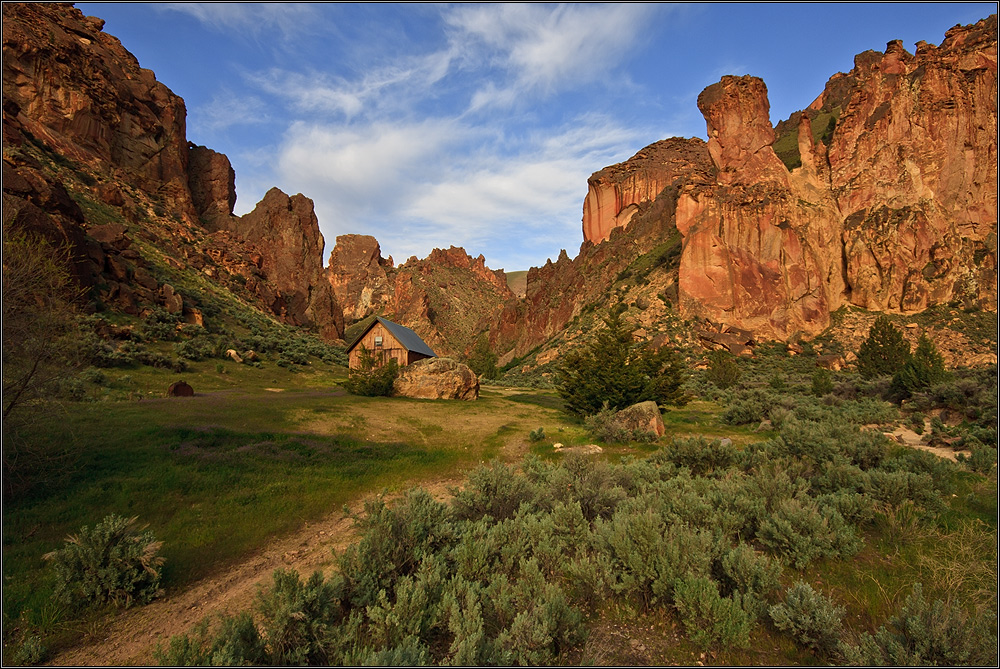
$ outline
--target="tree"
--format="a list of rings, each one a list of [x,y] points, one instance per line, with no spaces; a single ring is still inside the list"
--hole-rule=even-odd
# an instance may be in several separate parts
[[[499,371],[497,367],[498,355],[489,348],[489,342],[487,337],[483,336],[477,342],[472,352],[467,361],[470,368],[479,376],[486,379],[495,379],[499,376]]]
[[[635,328],[622,321],[620,312],[613,309],[604,321],[606,327],[598,332],[593,341],[583,349],[567,353],[557,367],[556,380],[557,389],[570,412],[583,416],[592,415],[600,411],[605,403],[612,409],[622,409],[638,402],[651,400],[661,404],[683,405],[687,400],[680,388],[684,377],[682,365],[675,351],[665,346],[656,351],[645,345],[634,346],[632,335]]]
[[[78,293],[68,272],[69,252],[63,248],[56,248],[39,236],[14,228],[12,221],[5,219],[3,227],[2,298],[2,413],[4,494],[16,494],[65,472],[70,456],[69,445],[37,443],[27,437],[24,428],[36,419],[49,413],[47,406],[59,395],[60,387],[78,371],[82,361],[77,309],[73,303]]]
[[[945,380],[947,376],[943,358],[926,334],[922,334],[912,355],[893,377],[891,388],[893,396],[903,399],[910,397],[913,393],[926,389]]]
[[[869,379],[878,376],[893,375],[900,370],[910,357],[910,347],[899,330],[894,326],[885,315],[879,315],[869,330],[867,339],[862,343],[858,351],[858,371],[864,378]]]
[[[734,385],[738,382],[741,373],[734,356],[729,352],[722,350],[715,350],[708,354],[708,368],[706,373],[709,380],[722,391]]]
[[[363,345],[359,349],[359,360],[358,367],[350,370],[348,379],[345,386],[350,393],[365,396],[387,396],[392,393],[394,382],[398,374],[398,363],[392,357],[387,360],[384,351],[380,351],[377,357]]]

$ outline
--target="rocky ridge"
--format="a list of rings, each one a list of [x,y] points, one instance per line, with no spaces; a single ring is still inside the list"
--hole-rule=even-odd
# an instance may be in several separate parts
[[[338,302],[344,306],[345,318],[349,321],[359,321],[374,314],[383,315],[417,332],[440,355],[466,355],[478,336],[489,327],[505,304],[514,299],[503,271],[488,269],[482,255],[474,258],[462,248],[435,249],[423,260],[412,257],[396,268],[391,257],[383,259],[377,239],[366,235],[340,235],[337,239],[326,269],[326,276]]]
[[[869,51],[857,56],[852,71],[833,75],[822,94],[808,107],[774,129],[770,124],[766,87],[759,78],[727,76],[700,94],[698,104],[706,119],[711,169],[689,172],[676,194],[676,226],[684,238],[677,279],[681,314],[733,325],[776,338],[818,334],[830,324],[829,314],[848,303],[879,311],[910,313],[954,301],[996,310],[996,145],[996,15],[972,25],[951,28],[939,48],[921,41],[912,55],[897,41],[889,42],[884,53]],[[594,174],[584,208],[584,240],[602,242],[614,227],[628,226],[637,202],[654,200],[664,186],[682,181],[665,170],[650,170],[649,154],[655,151],[660,165],[686,158],[674,146],[659,141],[624,163]],[[774,151],[780,144],[785,147],[781,159]]]
[[[104,22],[66,4],[7,3],[3,8],[4,223],[30,230],[70,250],[76,280],[90,292],[89,308],[111,307],[135,315],[155,305],[189,314],[193,321],[200,319],[198,305],[156,276],[154,265],[161,263],[178,270],[193,268],[229,289],[236,283],[252,303],[286,323],[314,328],[328,340],[343,336],[343,315],[322,273],[322,241],[311,200],[301,195],[288,196],[274,188],[250,215],[234,217],[235,177],[226,156],[187,143],[184,102],[142,67],[117,39],[103,32]]]

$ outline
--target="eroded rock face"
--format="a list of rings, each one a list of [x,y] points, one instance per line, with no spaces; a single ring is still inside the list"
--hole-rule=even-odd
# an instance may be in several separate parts
[[[700,94],[698,104],[706,119],[712,170],[690,170],[681,178],[635,170],[623,191],[636,196],[623,197],[606,178],[592,178],[584,215],[585,240],[609,240],[609,232],[631,220],[635,203],[667,184],[676,205],[676,228],[684,238],[677,283],[682,315],[746,328],[770,337],[817,333],[829,325],[829,314],[847,302],[875,310],[912,312],[956,300],[990,309],[996,309],[997,152],[996,147],[996,16],[970,26],[952,28],[939,48],[921,41],[913,56],[898,41],[890,42],[885,52],[860,53],[850,73],[833,75],[821,96],[782,125],[782,137],[793,131],[791,169],[774,153],[775,132],[770,123],[766,86],[756,77],[726,77]],[[679,146],[660,143],[661,152],[677,151]]]
[[[230,232],[255,245],[260,255],[260,267],[274,289],[274,299],[270,305],[271,311],[291,325],[315,325],[339,333],[338,338],[343,332],[343,315],[325,278],[322,266],[323,237],[320,232],[312,200],[300,194],[290,196],[273,187],[250,213],[230,219]]]
[[[382,310],[391,297],[393,289],[387,272],[393,269],[393,258],[383,259],[379,244],[374,236],[350,234],[337,236],[335,247],[331,252],[326,272],[328,282],[342,307],[345,321],[355,321]]]
[[[639,209],[638,204],[655,200],[662,190],[679,178],[695,175],[702,179],[706,178],[710,165],[705,143],[698,139],[671,138],[657,142],[643,149],[627,161],[605,168],[588,178],[588,192],[583,205],[583,239],[596,244],[607,240],[613,229],[627,226]]]
[[[3,8],[3,91],[6,121],[15,123],[65,157],[101,169],[110,169],[116,178],[148,192],[159,192],[171,207],[190,221],[195,221],[187,186],[187,142],[185,132],[186,109],[183,100],[157,81],[152,71],[140,67],[135,57],[122,47],[118,39],[103,32],[104,20],[84,16],[80,10],[62,4],[32,3],[4,3]]]
[[[227,230],[233,227],[231,220],[236,201],[235,173],[227,156],[206,147],[191,144],[189,148],[188,181],[195,210],[204,226],[210,230]]]
[[[889,43],[884,54],[868,51],[856,57],[853,70],[825,90],[818,103],[821,107],[842,109],[829,148],[830,186],[845,219],[843,238],[847,280],[851,303],[874,310],[915,311],[956,299],[996,309],[997,147],[997,24],[995,15],[972,26],[951,28],[939,48],[922,41],[912,56],[898,40]]]
[[[394,395],[422,399],[447,399],[474,400],[478,399],[480,387],[478,377],[468,366],[447,358],[427,358],[402,368],[394,384]]]

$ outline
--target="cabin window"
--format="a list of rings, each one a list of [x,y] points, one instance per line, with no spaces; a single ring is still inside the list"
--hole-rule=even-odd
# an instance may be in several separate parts
[[[383,337],[381,336],[375,336],[374,340],[374,344],[376,348],[381,348],[383,345]]]

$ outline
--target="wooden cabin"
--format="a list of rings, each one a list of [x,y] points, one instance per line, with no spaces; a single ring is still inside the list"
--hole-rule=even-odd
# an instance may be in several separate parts
[[[381,357],[384,360],[395,359],[400,366],[405,366],[422,359],[436,356],[432,349],[412,330],[377,316],[359,337],[348,347],[349,367],[356,370],[359,366],[360,354],[362,345],[377,358]]]

